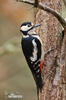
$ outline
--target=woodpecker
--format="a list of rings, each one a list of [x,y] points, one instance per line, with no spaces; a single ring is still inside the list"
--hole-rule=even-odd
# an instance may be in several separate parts
[[[43,62],[42,51],[43,53],[42,48],[43,50],[42,46],[42,42],[39,36],[37,36],[39,35],[35,33],[31,34],[30,33],[31,30],[41,25],[39,24],[32,25],[32,23],[30,22],[25,22],[20,26],[20,30],[22,34],[22,38],[21,42],[22,50],[23,52],[28,65],[33,75],[33,77],[35,81],[37,88],[37,89],[41,91],[42,89],[43,84],[42,79],[42,66]]]

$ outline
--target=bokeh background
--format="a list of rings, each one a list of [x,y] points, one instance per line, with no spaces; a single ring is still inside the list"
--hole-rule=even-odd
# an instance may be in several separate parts
[[[16,0],[0,0],[0,100],[20,100],[22,99],[12,99],[14,98],[10,99],[6,96],[12,94],[10,93],[19,94],[23,96],[22,100],[35,100],[37,99],[36,96],[36,87],[31,73],[25,61],[25,59],[21,50],[21,34],[19,30],[19,26],[20,26],[22,22],[26,21],[30,21],[33,22],[33,14],[34,10],[33,12],[33,7],[23,3],[16,2]],[[66,9],[63,4],[62,14],[64,18],[66,15]]]

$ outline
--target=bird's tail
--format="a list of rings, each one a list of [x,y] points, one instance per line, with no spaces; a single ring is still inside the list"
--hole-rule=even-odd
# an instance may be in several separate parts
[[[42,78],[40,76],[40,79],[36,81],[37,90],[37,94],[38,100],[39,100],[40,96],[39,93],[42,92],[43,84]]]
[[[36,73],[33,74],[36,85],[38,91],[37,92],[39,91],[42,92],[43,82],[41,74],[41,72],[39,72],[37,76]]]
[[[40,92],[42,92],[43,82],[41,75],[41,73],[37,79],[36,80],[36,84],[39,91],[40,89]]]

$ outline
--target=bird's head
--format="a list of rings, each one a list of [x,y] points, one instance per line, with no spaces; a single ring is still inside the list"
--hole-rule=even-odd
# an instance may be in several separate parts
[[[30,22],[24,22],[20,27],[20,31],[24,34],[22,35],[27,35],[28,33],[28,32],[37,27],[41,25],[40,24],[36,24],[34,25]]]

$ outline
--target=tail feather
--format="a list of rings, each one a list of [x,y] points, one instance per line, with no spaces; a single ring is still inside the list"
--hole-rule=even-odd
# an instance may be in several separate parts
[[[38,76],[35,75],[37,74],[34,74],[34,81],[35,79],[37,89],[41,91],[40,92],[42,91],[43,83],[42,76],[41,78],[41,74],[40,71]]]

